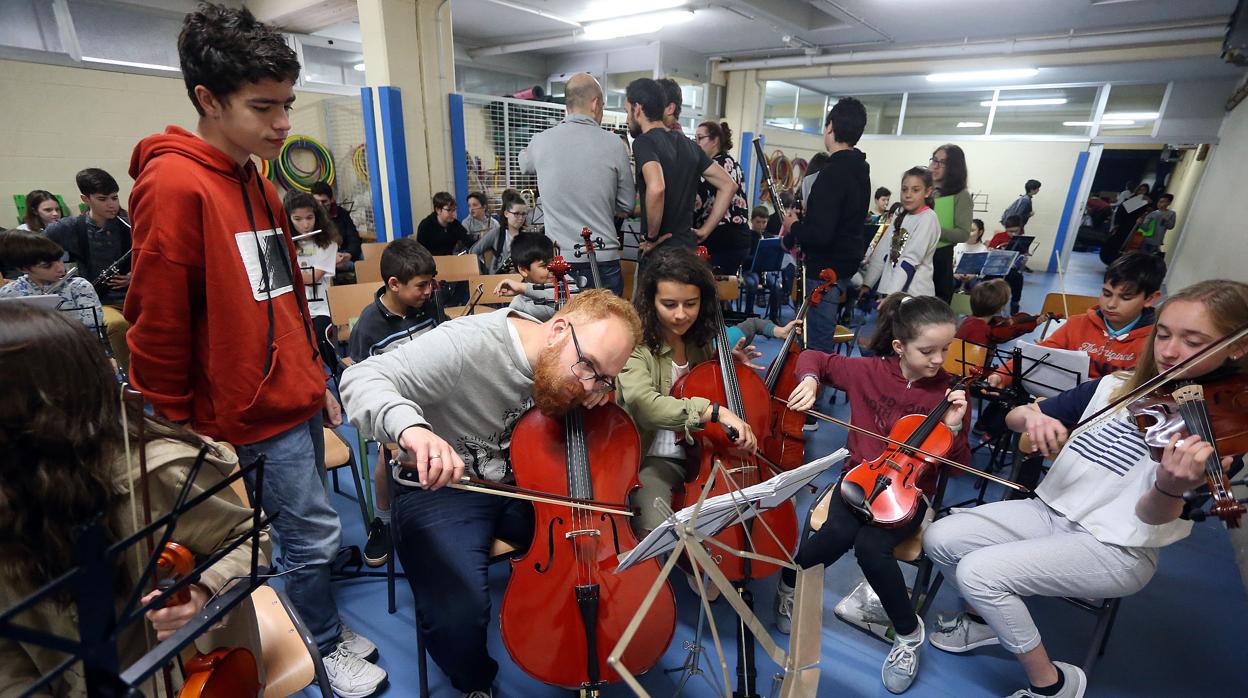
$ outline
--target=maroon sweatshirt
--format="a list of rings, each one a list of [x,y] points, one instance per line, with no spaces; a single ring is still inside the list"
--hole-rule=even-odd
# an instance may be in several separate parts
[[[899,357],[848,357],[811,350],[800,353],[795,370],[798,381],[812,375],[823,384],[831,385],[847,393],[851,408],[850,424],[887,436],[897,420],[909,414],[927,414],[943,400],[953,375],[943,371],[933,377],[909,382],[902,376]],[[847,443],[850,455],[845,468],[878,457],[883,451],[887,443],[864,434],[850,431]],[[969,463],[968,433],[970,424],[970,409],[963,419],[963,428],[956,436],[947,458],[962,463]],[[936,479],[930,476],[920,486],[931,495]]]

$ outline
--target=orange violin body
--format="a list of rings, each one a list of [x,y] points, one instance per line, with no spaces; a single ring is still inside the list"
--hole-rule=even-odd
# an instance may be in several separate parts
[[[206,654],[198,652],[184,664],[185,681],[178,694],[179,698],[233,698],[245,696],[260,696],[265,686],[260,682],[256,658],[247,648],[218,648]],[[158,585],[171,585],[192,571],[195,565],[193,552],[181,544],[169,542],[161,552],[156,567]],[[188,586],[175,594],[169,604],[182,604],[191,600]]]

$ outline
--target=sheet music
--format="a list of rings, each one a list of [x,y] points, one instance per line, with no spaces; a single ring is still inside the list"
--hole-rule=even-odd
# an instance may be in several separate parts
[[[1075,387],[1089,379],[1089,367],[1090,357],[1086,352],[1067,350],[1043,346],[1021,340],[1017,346],[1022,349],[1023,359],[1022,369],[1025,375],[1023,384],[1030,394],[1040,397],[1052,397]]]

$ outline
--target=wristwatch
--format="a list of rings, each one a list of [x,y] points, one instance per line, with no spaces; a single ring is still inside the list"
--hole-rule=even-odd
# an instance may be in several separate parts
[[[719,417],[720,403],[712,403],[711,410],[710,423],[717,423],[720,421]]]

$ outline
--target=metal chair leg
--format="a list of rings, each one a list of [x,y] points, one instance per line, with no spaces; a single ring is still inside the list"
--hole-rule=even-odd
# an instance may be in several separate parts
[[[429,693],[427,666],[427,654],[424,645],[423,638],[423,634],[420,629],[420,623],[419,614],[417,614],[416,633],[416,651],[418,660],[419,693],[421,698],[429,698],[430,692]]]

